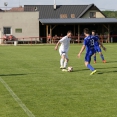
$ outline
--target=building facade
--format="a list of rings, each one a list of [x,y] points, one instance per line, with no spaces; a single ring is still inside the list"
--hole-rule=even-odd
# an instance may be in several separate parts
[[[39,16],[39,12],[0,12],[0,38],[2,38],[4,34],[8,35],[12,35],[18,38],[25,37],[39,37],[39,19],[38,21]],[[0,43],[3,43],[3,40],[1,39]]]
[[[80,35],[82,35],[83,31],[84,28],[88,28],[91,30],[97,30],[95,31],[99,34],[97,35],[105,35],[107,36],[104,36],[108,38],[108,42],[110,42],[110,34],[112,31],[117,29],[116,27],[117,25],[117,19],[113,18],[107,18],[104,13],[99,10],[94,4],[89,4],[91,5],[25,5],[24,7],[24,11],[35,11],[35,10],[40,12],[39,18],[40,32],[40,36],[42,37],[46,37],[50,34],[53,37],[55,35],[61,36],[62,35],[60,34],[65,35],[68,30],[72,30],[74,36],[79,36],[77,37],[80,42]]]

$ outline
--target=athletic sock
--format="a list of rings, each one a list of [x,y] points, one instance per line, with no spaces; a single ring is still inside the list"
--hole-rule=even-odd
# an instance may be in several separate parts
[[[94,56],[94,61],[96,61],[96,56]]]
[[[92,71],[96,70],[89,64],[88,63],[87,68],[90,69]]]
[[[67,61],[65,61],[64,64],[64,68],[68,67],[67,66]]]
[[[104,59],[104,57],[102,53],[100,56],[103,61]]]
[[[60,60],[60,65],[63,66],[64,66],[64,59],[62,57]]]

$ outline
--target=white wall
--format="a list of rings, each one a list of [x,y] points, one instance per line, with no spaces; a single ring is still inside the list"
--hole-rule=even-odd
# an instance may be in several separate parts
[[[82,17],[83,18],[89,18],[90,16],[90,12],[96,12],[96,18],[105,18],[105,16],[100,12],[96,10],[90,10],[86,12]]]
[[[0,12],[0,26],[2,34],[1,36],[3,37],[3,27],[11,27],[12,31],[12,35],[13,35],[18,38],[23,37],[38,37],[39,35],[39,12]],[[18,28],[22,29],[22,33],[17,33],[16,34],[15,29],[20,29]]]

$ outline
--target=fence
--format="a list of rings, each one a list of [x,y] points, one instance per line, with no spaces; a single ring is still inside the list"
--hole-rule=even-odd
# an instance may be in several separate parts
[[[3,38],[0,38],[1,45],[2,44],[14,44],[14,43],[16,40],[18,44],[38,44],[45,43],[54,44],[58,42],[62,37],[52,38],[48,39],[47,37],[22,37],[20,38],[16,38],[12,40],[11,38],[11,40],[6,38],[7,39]],[[101,42],[104,43],[108,43],[112,42],[110,43],[117,42],[117,35],[110,35],[109,39],[108,41],[108,37],[101,36],[100,39]],[[71,39],[71,43],[82,43],[84,39],[84,36],[80,36],[78,39],[78,36],[72,36]]]

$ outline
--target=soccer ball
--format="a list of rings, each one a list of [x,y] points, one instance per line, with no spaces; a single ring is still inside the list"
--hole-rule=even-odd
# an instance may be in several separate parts
[[[71,67],[68,67],[68,72],[72,72],[73,71],[73,67],[69,66]]]

